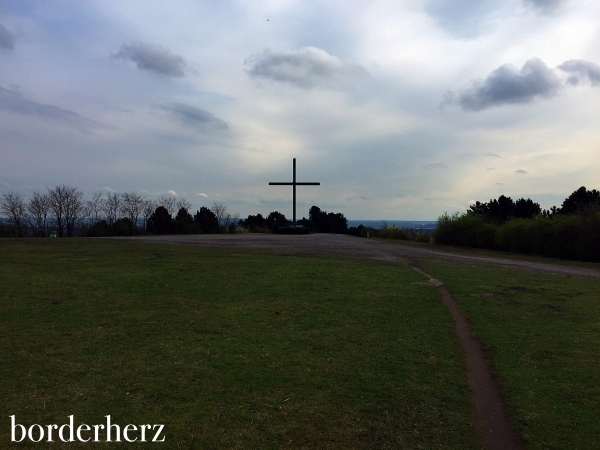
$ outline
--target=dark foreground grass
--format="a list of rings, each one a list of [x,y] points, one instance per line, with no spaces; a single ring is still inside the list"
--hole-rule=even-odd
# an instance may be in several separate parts
[[[75,424],[102,424],[109,413],[114,424],[165,424],[166,441],[160,448],[346,448],[478,448],[471,422],[471,405],[462,356],[448,311],[442,306],[437,289],[425,283],[423,277],[402,265],[371,261],[277,256],[246,252],[102,240],[0,240],[0,448],[63,448],[64,444],[10,444],[10,414],[21,424],[65,424],[69,415],[75,415]],[[106,448],[115,445],[86,443],[64,448]],[[139,443],[120,446],[142,448],[153,446]]]
[[[485,266],[460,267],[437,263],[422,263],[423,268],[434,276],[443,280],[458,302],[461,312],[467,316],[477,337],[481,340],[500,383],[511,420],[529,449],[600,449],[600,280],[560,275],[550,275]]]

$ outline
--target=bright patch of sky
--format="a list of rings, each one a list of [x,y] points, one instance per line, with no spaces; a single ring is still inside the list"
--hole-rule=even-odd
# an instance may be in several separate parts
[[[232,213],[266,215],[275,209],[291,217],[291,188],[267,185],[271,181],[292,181],[292,158],[297,158],[298,181],[321,181],[321,186],[298,187],[298,216],[307,216],[310,205],[362,219],[434,220],[444,211],[465,211],[473,199],[484,201],[500,196],[529,197],[548,208],[559,203],[580,186],[600,189],[600,44],[600,3],[586,0],[418,0],[366,2],[360,1],[235,1],[119,2],[62,0],[49,2],[26,0],[0,4],[0,193],[18,192],[27,197],[34,191],[62,183],[76,186],[86,193],[135,191],[151,198],[173,195],[188,199],[195,209],[222,201]]]

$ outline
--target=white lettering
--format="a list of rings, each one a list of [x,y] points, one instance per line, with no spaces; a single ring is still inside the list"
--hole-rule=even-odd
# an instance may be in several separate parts
[[[11,415],[13,416],[9,416],[11,420],[11,442],[20,442],[24,440],[27,434],[26,429],[23,425],[19,424],[16,424],[15,417],[15,415]],[[15,434],[15,427],[19,427],[21,431],[21,438],[17,440]]]
[[[151,425],[147,424],[145,425],[140,425],[141,435],[140,442],[147,442],[146,440],[145,433],[146,427],[149,431],[151,429]]]
[[[116,424],[111,425],[110,420],[110,415],[106,415],[108,416],[105,416],[107,420],[106,431],[107,429],[107,438],[106,442],[112,442],[111,439],[111,429],[112,427],[116,427],[116,438],[115,442],[121,442],[120,435],[120,426]]]
[[[92,442],[99,442],[99,429],[105,430],[105,426],[103,425],[93,425],[94,431],[94,441]]]
[[[59,438],[64,442],[73,442],[75,441],[74,436],[74,416],[70,414],[69,419],[69,424],[62,425],[59,429]],[[65,427],[69,427],[69,439],[66,441],[63,435],[63,431]]]
[[[48,430],[48,437],[47,442],[53,442],[52,433],[52,429],[58,429],[58,425],[54,424],[55,425],[48,425],[46,426]]]
[[[81,424],[77,429],[76,435],[77,433],[77,439],[82,442],[88,442],[91,438],[88,437],[87,439],[82,438],[81,433],[83,431],[89,431],[92,429],[86,424]],[[81,429],[85,427],[85,429]]]
[[[135,425],[131,424],[127,425],[126,425],[123,430],[123,435],[124,439],[128,442],[134,442],[137,440],[137,436],[135,439],[130,440],[128,437],[128,431],[133,431],[137,431],[137,427]],[[130,429],[130,427],[132,427],[131,430]]]
[[[28,440],[34,443],[45,442],[121,442],[121,428],[118,424],[112,423],[110,415],[106,415],[106,424],[92,425],[80,424],[76,429],[74,415],[68,415],[68,423],[60,425],[55,424],[45,425],[34,424],[27,426],[18,423],[15,415],[9,416],[11,424],[11,442],[22,442]],[[148,442],[150,438],[150,433],[155,432],[151,442],[165,442],[166,438],[163,434],[164,424],[143,424],[139,425],[129,424],[122,427],[122,434],[124,441],[131,443],[136,442]],[[106,434],[101,436],[101,430],[105,430]],[[136,435],[139,429],[140,436]],[[148,429],[148,436],[146,435]]]
[[[28,433],[29,439],[33,442],[40,442],[44,437],[44,430],[42,426],[38,424],[34,424],[30,426]],[[34,426],[39,428],[39,438],[36,440],[33,435]]]
[[[153,427],[154,430],[156,427],[160,427],[159,428],[154,437],[152,441],[153,442],[164,442],[165,440],[164,436],[162,439],[163,440],[158,440],[158,438],[163,429],[164,425],[156,424]]]

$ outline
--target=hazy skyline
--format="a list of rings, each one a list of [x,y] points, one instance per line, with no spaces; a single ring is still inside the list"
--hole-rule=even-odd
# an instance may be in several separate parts
[[[388,2],[230,1],[120,2],[26,1],[0,3],[0,193],[17,192],[27,197],[34,191],[62,183],[79,187],[85,194],[134,191],[151,199],[172,194],[187,198],[196,209],[219,201],[241,216],[278,210],[291,218],[292,191],[288,186],[268,186],[269,181],[292,181],[292,158],[297,158],[298,181],[320,181],[321,187],[298,187],[298,217],[307,216],[309,206],[344,214],[348,219],[435,220],[442,212],[465,211],[472,200],[487,201],[500,195],[531,198],[545,208],[559,204],[577,188],[600,189],[600,2],[576,0],[444,0]]]

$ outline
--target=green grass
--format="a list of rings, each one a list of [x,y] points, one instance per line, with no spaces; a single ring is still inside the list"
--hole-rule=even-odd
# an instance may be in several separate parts
[[[9,414],[23,424],[66,424],[68,415],[75,415],[75,423],[103,424],[108,413],[117,424],[165,424],[167,442],[160,448],[413,448],[480,448],[472,426],[472,409],[462,356],[448,311],[442,306],[437,289],[407,267],[384,262],[306,257],[288,257],[248,252],[89,239],[0,240],[0,413],[0,448],[11,448]],[[59,445],[29,443],[13,448],[64,448]],[[110,448],[112,444],[87,444],[79,447]]]
[[[421,266],[435,277],[443,280],[458,302],[460,311],[468,317],[477,338],[481,341],[500,384],[511,420],[527,447],[533,449],[583,449],[600,448],[600,286],[600,280],[511,270],[478,264],[460,267],[438,262],[425,262]]]

